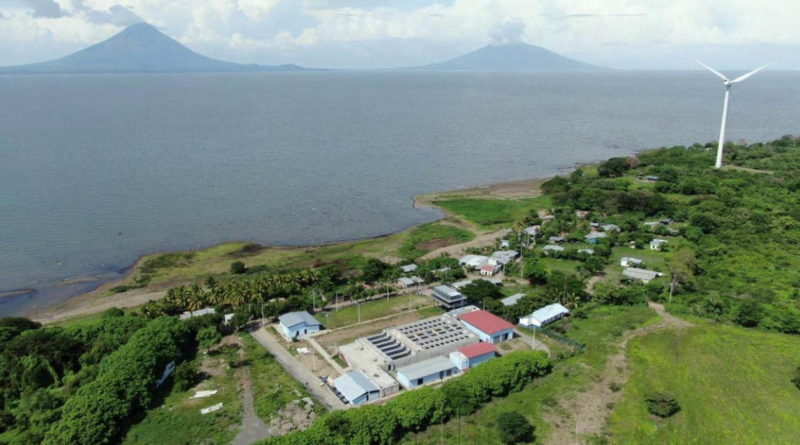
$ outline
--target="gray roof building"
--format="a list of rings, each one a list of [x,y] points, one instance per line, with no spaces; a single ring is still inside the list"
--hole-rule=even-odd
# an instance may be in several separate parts
[[[299,324],[304,323],[308,326],[317,326],[321,324],[320,322],[316,320],[313,316],[306,311],[298,311],[284,314],[279,317],[279,323],[286,327],[290,328]]]
[[[441,356],[437,356],[430,359],[424,360],[420,362],[396,369],[398,374],[403,374],[407,379],[411,381],[419,379],[455,368],[453,362],[446,358]]]
[[[641,280],[645,283],[649,283],[653,279],[662,275],[660,272],[638,268],[630,267],[623,271],[623,275],[628,278]]]
[[[526,296],[524,293],[518,293],[511,296],[504,298],[500,300],[503,305],[508,306],[512,306],[516,304],[520,299]]]
[[[377,385],[373,383],[370,379],[359,370],[355,370],[342,375],[334,380],[334,386],[341,395],[351,404],[357,399],[367,394],[380,391]]]

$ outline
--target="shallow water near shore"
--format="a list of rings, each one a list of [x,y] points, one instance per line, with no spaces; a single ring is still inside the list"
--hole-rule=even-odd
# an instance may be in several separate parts
[[[710,75],[699,72],[505,73],[323,72],[306,73],[38,76],[0,76],[0,291],[33,288],[35,292],[0,299],[0,316],[23,313],[98,286],[90,281],[58,286],[61,280],[118,272],[144,253],[203,248],[222,241],[245,240],[268,245],[306,245],[369,237],[401,230],[440,217],[437,209],[414,209],[412,195],[519,179],[548,176],[580,163],[627,155],[644,148],[714,140],[718,130],[723,87]],[[767,140],[798,131],[800,73],[764,72],[733,91],[728,139]]]

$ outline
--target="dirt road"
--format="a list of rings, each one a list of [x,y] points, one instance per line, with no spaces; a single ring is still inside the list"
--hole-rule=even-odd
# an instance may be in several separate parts
[[[339,400],[327,386],[321,386],[320,381],[307,369],[295,360],[280,344],[274,337],[263,328],[259,328],[250,331],[251,335],[263,346],[271,353],[282,367],[299,382],[303,383],[306,388],[316,399],[330,410],[335,410],[344,409],[345,405]]]
[[[616,345],[617,351],[608,358],[600,378],[595,381],[584,391],[576,391],[573,398],[565,398],[560,401],[558,409],[547,413],[544,418],[552,427],[545,443],[555,445],[570,443],[585,443],[585,438],[603,433],[609,415],[622,395],[621,391],[612,391],[610,387],[612,383],[623,385],[631,375],[626,353],[627,342],[636,337],[643,336],[661,329],[684,329],[692,326],[692,324],[669,314],[661,304],[650,302],[649,307],[656,311],[660,318],[657,323],[627,332]]]

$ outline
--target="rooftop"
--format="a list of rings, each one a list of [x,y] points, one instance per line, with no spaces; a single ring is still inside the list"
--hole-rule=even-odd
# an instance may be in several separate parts
[[[349,401],[353,401],[365,393],[376,391],[380,389],[365,375],[360,370],[354,370],[339,377],[334,380],[334,385],[339,392]]]
[[[395,330],[407,339],[415,346],[421,350],[429,350],[450,345],[470,339],[474,339],[474,335],[460,324],[447,317],[436,317],[422,320],[395,328]]]
[[[647,282],[661,275],[661,273],[656,271],[649,270],[638,268],[630,267],[623,270],[623,275],[630,278],[637,279]]]
[[[284,314],[279,317],[279,323],[289,328],[295,326],[299,324],[304,323],[310,326],[318,325],[322,324],[318,321],[310,314],[306,311],[298,311]]]
[[[500,331],[513,328],[513,325],[499,317],[485,310],[479,310],[460,315],[461,320],[468,323],[483,332],[490,335]]]
[[[541,308],[533,312],[531,315],[534,319],[541,321],[545,321],[562,314],[568,314],[569,310],[565,307],[559,303],[555,303]]]
[[[402,374],[409,380],[415,380],[444,371],[455,368],[454,364],[448,359],[441,356],[437,356],[414,364],[398,368],[396,373]]]
[[[517,303],[521,298],[525,296],[525,294],[523,293],[518,293],[511,296],[504,298],[500,300],[503,305],[507,306],[511,306]]]
[[[462,347],[457,350],[458,351],[468,358],[474,358],[491,352],[496,354],[497,350],[493,344],[486,342],[480,342],[474,344]]]

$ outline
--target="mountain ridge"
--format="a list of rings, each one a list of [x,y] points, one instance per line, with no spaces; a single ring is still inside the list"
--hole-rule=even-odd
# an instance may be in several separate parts
[[[228,72],[261,71],[298,71],[307,69],[291,64],[274,66],[250,64],[242,64],[214,59],[200,54],[186,47],[149,24],[142,22],[130,26],[107,39],[59,59],[32,64],[0,67],[0,73],[13,74],[40,74],[117,73]]]
[[[514,71],[576,71],[601,70],[605,68],[584,63],[561,55],[544,48],[524,43],[491,44],[446,61],[410,68],[417,70],[437,70]]]

